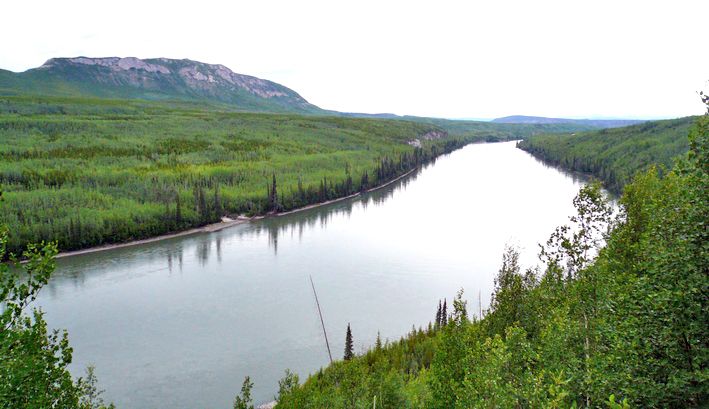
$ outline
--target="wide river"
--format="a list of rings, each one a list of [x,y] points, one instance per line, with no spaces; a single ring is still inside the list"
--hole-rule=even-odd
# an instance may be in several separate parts
[[[38,298],[51,327],[68,329],[74,352],[73,372],[78,376],[88,364],[94,364],[105,399],[124,409],[230,408],[246,374],[253,380],[256,404],[271,400],[286,367],[300,374],[302,380],[329,361],[309,276],[315,283],[334,359],[341,359],[347,323],[351,325],[357,353],[373,345],[379,331],[383,339],[395,340],[434,319],[439,299],[451,298],[463,287],[472,314],[488,305],[505,244],[519,245],[525,267],[537,264],[538,245],[573,213],[572,200],[583,181],[545,165],[509,143],[467,145],[398,182],[364,196],[294,214],[252,222],[216,232],[60,259],[57,272]]]

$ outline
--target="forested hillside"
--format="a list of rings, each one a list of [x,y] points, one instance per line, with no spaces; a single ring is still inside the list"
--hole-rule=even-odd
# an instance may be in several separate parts
[[[452,136],[471,137],[475,137],[488,142],[494,142],[512,139],[516,138],[520,139],[524,139],[534,135],[538,135],[552,133],[566,133],[598,129],[598,127],[586,124],[566,123],[542,124],[516,124],[461,120],[450,120],[437,118],[433,118],[410,116],[405,116],[401,119],[433,125],[443,128]]]
[[[153,102],[149,101],[63,98],[0,97],[0,190],[2,194],[0,225],[7,225],[13,233],[8,244],[9,251],[18,252],[29,242],[56,240],[61,251],[149,237],[218,221],[224,215],[254,215],[286,210],[345,196],[373,187],[392,179],[428,160],[470,142],[484,140],[491,134],[497,139],[522,138],[539,131],[537,127],[506,125],[477,129],[474,124],[468,124],[464,133],[451,133],[443,126],[413,121],[226,112],[214,107],[190,102]],[[554,125],[545,127],[545,133],[555,129]]]
[[[627,126],[645,122],[647,121],[642,120],[604,119],[578,119],[556,118],[517,115],[516,115],[493,119],[492,122],[499,123],[535,124],[569,123],[590,125],[600,128],[611,128]]]
[[[435,313],[435,324],[415,331],[399,341],[377,345],[366,354],[335,363],[309,377],[303,385],[289,372],[280,383],[278,408],[371,408],[376,401],[376,408],[424,407],[429,408],[494,408],[647,407],[700,408],[709,404],[709,335],[706,324],[709,320],[709,236],[705,226],[709,216],[709,114],[694,125],[689,138],[690,151],[673,170],[660,177],[654,168],[641,174],[628,184],[620,201],[621,214],[614,218],[598,184],[585,186],[574,201],[578,213],[570,220],[572,228],[559,227],[541,250],[542,268],[529,268],[519,265],[517,252],[511,247],[503,256],[491,304],[484,319],[471,318],[461,293],[454,299],[450,316]],[[589,255],[603,237],[606,244],[594,260]],[[249,407],[242,394],[237,397],[235,408]]]
[[[653,121],[626,127],[585,132],[572,134],[541,135],[535,136],[519,143],[520,148],[549,163],[570,170],[590,173],[601,179],[606,187],[616,193],[620,193],[624,185],[628,183],[637,172],[646,170],[652,165],[657,165],[662,168],[671,168],[676,157],[687,152],[688,147],[686,135],[696,117],[686,117],[672,120]]]

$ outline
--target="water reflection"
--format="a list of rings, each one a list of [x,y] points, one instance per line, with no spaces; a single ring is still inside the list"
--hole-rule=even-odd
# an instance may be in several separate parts
[[[355,207],[360,207],[365,211],[370,203],[375,206],[380,206],[393,196],[397,190],[404,189],[410,184],[414,182],[421,171],[434,163],[425,165],[422,169],[416,169],[405,177],[382,188],[362,194],[356,197],[331,204],[281,216],[268,218],[253,224],[252,229],[242,231],[238,234],[249,234],[260,235],[265,233],[268,237],[269,244],[277,255],[279,236],[286,235],[292,238],[297,236],[302,241],[304,231],[318,227],[323,230],[331,220],[344,217],[349,219]]]
[[[365,193],[353,198],[280,216],[265,218],[216,232],[176,238],[130,247],[119,248],[58,259],[58,269],[54,279],[48,284],[45,291],[51,296],[57,296],[57,288],[71,281],[73,288],[78,289],[85,285],[88,275],[93,280],[99,280],[116,274],[116,271],[132,271],[138,266],[147,264],[164,266],[140,272],[143,274],[149,274],[166,270],[170,273],[183,271],[185,251],[192,252],[200,268],[208,265],[212,257],[216,256],[217,263],[222,264],[223,242],[235,236],[249,240],[258,237],[267,237],[267,243],[277,257],[279,238],[285,236],[302,241],[305,231],[316,229],[326,229],[330,221],[343,217],[349,219],[355,207],[361,207],[364,211],[370,206],[381,206],[397,192],[415,181],[421,172],[436,163],[432,162],[412,172],[403,178],[384,187]]]

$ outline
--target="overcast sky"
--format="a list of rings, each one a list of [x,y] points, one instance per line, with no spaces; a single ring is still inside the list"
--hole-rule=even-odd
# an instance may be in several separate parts
[[[320,107],[342,111],[377,112],[456,118],[491,118],[515,114],[568,117],[617,117],[650,118],[684,116],[703,112],[696,91],[709,88],[709,43],[708,39],[709,1],[597,1],[490,1],[339,1],[335,0],[241,1],[71,1],[2,0],[0,10],[3,17],[0,27],[0,68],[21,71],[38,66],[51,57],[98,56],[186,58],[225,65],[237,72],[269,79],[289,87]]]

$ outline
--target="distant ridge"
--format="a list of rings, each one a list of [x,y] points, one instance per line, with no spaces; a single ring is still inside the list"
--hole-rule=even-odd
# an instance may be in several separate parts
[[[154,100],[167,100],[171,99],[220,103],[251,111],[279,112],[319,113],[324,111],[310,103],[293,90],[274,82],[234,72],[222,65],[205,63],[186,59],[181,60],[162,58],[148,59],[112,57],[100,58],[77,57],[73,58],[52,58],[41,66],[21,73],[0,70],[0,95],[31,94],[58,96],[68,96],[114,98],[131,98]]]
[[[568,123],[584,125],[588,125],[601,128],[611,128],[628,126],[645,122],[645,120],[633,120],[619,119],[615,120],[595,119],[576,119],[554,118],[517,115],[493,119],[492,122],[499,123],[533,124],[551,124]]]

